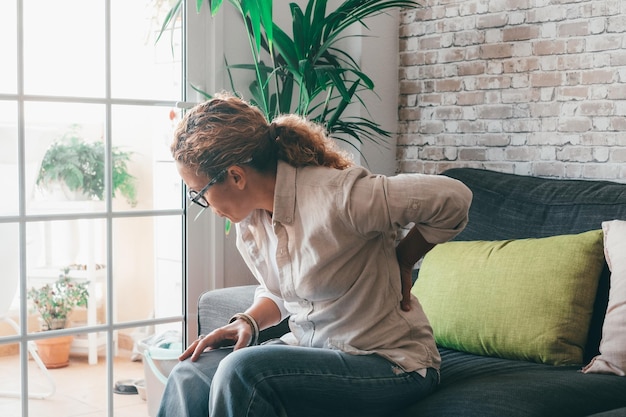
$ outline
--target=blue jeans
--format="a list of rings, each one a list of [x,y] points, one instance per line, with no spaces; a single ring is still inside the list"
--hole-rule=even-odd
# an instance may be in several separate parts
[[[176,365],[168,379],[157,417],[254,417],[363,416],[387,416],[419,400],[435,390],[438,383],[438,372],[429,368],[425,378],[415,372],[407,373],[389,361],[377,355],[352,355],[336,350],[300,347],[277,344],[269,344],[240,349],[234,352],[230,348],[205,352],[197,362],[186,360]]]

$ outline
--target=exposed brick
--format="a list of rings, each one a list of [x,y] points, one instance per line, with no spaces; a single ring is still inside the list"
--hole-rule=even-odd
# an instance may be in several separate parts
[[[510,118],[512,115],[512,107],[509,105],[485,105],[477,107],[477,115],[479,119],[499,119]]]
[[[485,95],[484,91],[475,91],[471,92],[460,92],[457,96],[457,105],[471,105],[480,104],[484,103]]]
[[[528,11],[527,16],[527,23],[552,22],[556,22],[563,21],[566,17],[567,9],[561,5],[558,4],[554,5],[549,5],[545,7],[537,7]]]
[[[545,162],[539,161],[532,164],[532,175],[536,176],[545,177],[551,177],[562,178],[565,172],[565,168],[563,164],[560,164],[552,162]]]
[[[523,132],[530,132],[537,131],[541,129],[541,120],[532,118],[534,119],[513,119],[504,121],[503,127],[505,132],[512,132],[516,133]]]
[[[446,49],[439,52],[438,63],[447,63],[461,61],[465,58],[465,53],[464,49]]]
[[[592,153],[592,157],[594,161],[599,162],[608,162],[609,160],[609,148],[607,147],[593,147],[592,149],[591,147]]]
[[[484,74],[486,70],[485,62],[471,61],[465,61],[467,62],[462,62],[457,65],[457,75],[462,77],[463,76]]]
[[[436,108],[434,113],[436,118],[441,120],[454,119],[462,119],[463,115],[463,110],[459,107],[448,106],[446,107],[442,107]]]
[[[400,94],[413,94],[421,92],[420,82],[410,81],[405,81],[407,80],[403,81],[400,81],[400,85],[399,90]]]
[[[616,74],[615,70],[611,69],[599,69],[593,70],[586,71],[582,73],[581,84],[600,84],[613,83],[616,79]]]
[[[589,54],[580,55],[582,54],[576,54],[574,55],[561,55],[557,57],[556,66],[556,70],[566,71],[570,71],[578,69],[590,69],[594,67],[594,57]]]
[[[557,160],[568,162],[590,162],[594,160],[593,156],[592,147],[568,146],[557,151],[556,156]]]
[[[476,30],[470,30],[466,31],[460,32],[454,34],[454,46],[462,46],[475,45],[480,44],[484,42],[484,32]]]
[[[562,40],[557,41],[553,40],[547,40],[545,41],[537,41],[533,43],[533,50],[536,55],[540,56],[545,55],[549,55],[562,54],[566,52],[567,46],[566,41]]]
[[[626,132],[626,117],[614,117],[610,119],[609,128],[610,130]]]
[[[609,160],[610,162],[619,163],[626,163],[626,147],[622,147],[622,148],[611,149],[609,152]]]
[[[519,41],[533,39],[538,37],[539,33],[539,26],[516,26],[503,29],[503,34],[502,39],[504,42]]]
[[[446,156],[445,147],[428,146],[424,148],[420,151],[420,155],[419,155],[421,159],[432,160],[438,161],[439,160],[446,160],[450,159]]]
[[[605,35],[603,36],[599,36],[589,37],[586,41],[586,48],[587,52],[602,51],[622,48],[623,39],[623,35]]]
[[[613,114],[614,107],[614,103],[610,101],[587,101],[580,104],[579,109],[579,114],[584,116],[588,116],[609,115]]]
[[[483,148],[463,148],[459,150],[458,156],[460,160],[481,161],[487,160],[486,155],[487,150]]]
[[[401,15],[400,44],[400,84],[398,140],[398,169],[416,172],[438,173],[451,167],[465,166],[531,175],[572,178],[603,178],[626,182],[626,3],[619,0],[424,0],[424,8]]]
[[[435,83],[435,90],[440,92],[451,91],[460,91],[462,88],[462,79],[445,79],[443,80],[437,80]]]
[[[400,55],[400,63],[401,67],[413,66],[418,65],[422,65],[426,62],[424,62],[424,54],[416,53],[410,52],[412,53],[404,53]]]
[[[591,179],[617,178],[620,173],[620,164],[613,164],[603,163],[601,164],[585,164],[583,167],[583,178]]]
[[[608,19],[607,32],[612,33],[626,33],[626,15],[621,14],[623,15],[611,17]]]
[[[518,89],[513,89],[503,90],[501,93],[501,99],[502,103],[523,103],[528,102],[532,100],[533,93],[534,91],[530,89],[522,89],[516,88]]]
[[[534,73],[530,75],[530,80],[531,86],[535,87],[556,86],[565,85],[565,74],[558,72],[542,72],[540,73]]]
[[[483,29],[500,27],[504,27],[508,21],[508,17],[506,13],[498,13],[500,14],[495,14],[481,15],[477,17],[476,22],[476,27],[479,29]]]
[[[559,37],[582,36],[589,34],[589,25],[587,21],[573,21],[571,22],[566,22],[558,25],[557,30],[557,34]]]
[[[509,58],[513,56],[512,50],[514,48],[511,44],[488,44],[480,47],[480,52],[481,58],[485,59],[504,58]]]
[[[534,57],[530,57],[526,58],[518,58],[508,59],[503,61],[503,71],[506,73],[515,73],[524,72],[535,71],[539,69],[538,58]]]
[[[484,76],[476,78],[476,89],[500,89],[509,88],[511,85],[511,78],[506,76]]]
[[[532,161],[538,159],[538,149],[534,147],[529,147],[508,147],[505,152],[506,160],[515,161]]]
[[[539,103],[531,103],[529,107],[530,109],[530,115],[533,117],[548,117],[555,116],[555,117],[560,115],[561,107],[560,103],[554,102],[541,102]]]
[[[583,39],[569,39],[567,42],[567,53],[568,53],[572,54],[585,52],[585,40]]]
[[[420,50],[434,49],[437,49],[441,47],[441,36],[442,35],[438,34],[437,35],[427,36],[421,37],[418,43],[418,46]]]
[[[435,121],[422,121],[420,125],[419,132],[419,133],[426,134],[433,134],[440,133],[444,131],[444,124],[442,121],[438,120],[433,120]]]
[[[433,105],[440,104],[442,103],[442,99],[443,97],[441,93],[433,93],[429,94],[423,94],[419,96],[419,105]]]
[[[591,119],[584,117],[564,117],[559,120],[559,125],[558,130],[561,132],[583,132],[587,131],[591,129],[592,125]]]
[[[457,124],[457,131],[460,133],[482,133],[486,132],[486,124],[484,120],[461,120],[456,122]]]
[[[559,87],[557,90],[557,95],[556,99],[560,101],[575,100],[583,100],[588,98],[590,94],[590,89],[586,86],[567,86],[563,87]]]
[[[626,99],[626,84],[620,84],[618,85],[614,85],[609,89],[607,97],[608,98],[612,100],[622,100]]]
[[[524,10],[530,7],[530,0],[501,0],[499,1],[493,1],[489,3],[489,11],[501,11],[505,10],[507,11],[520,10]]]

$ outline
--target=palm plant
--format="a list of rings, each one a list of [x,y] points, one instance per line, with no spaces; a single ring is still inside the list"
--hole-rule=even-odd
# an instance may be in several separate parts
[[[232,68],[254,71],[254,81],[249,85],[250,101],[259,107],[269,120],[282,113],[297,113],[325,126],[331,137],[342,140],[348,137],[362,143],[364,138],[376,142],[382,137],[386,137],[391,134],[370,118],[346,116],[345,111],[349,103],[360,102],[367,109],[360,95],[366,91],[374,91],[374,83],[361,69],[357,61],[346,51],[341,48],[339,42],[353,35],[346,34],[346,29],[357,22],[366,28],[365,19],[398,7],[415,7],[419,4],[411,0],[345,0],[334,10],[328,13],[326,0],[309,0],[304,9],[294,3],[289,4],[292,20],[292,38],[273,21],[273,0],[228,0],[241,15],[251,52],[252,64],[227,65],[232,91],[239,91],[233,83]],[[181,10],[183,0],[178,0],[165,18],[160,35],[174,22]],[[224,0],[207,0],[212,16],[218,14]],[[196,0],[196,8],[199,13],[204,0]],[[200,93],[210,99],[210,95],[194,87]]]

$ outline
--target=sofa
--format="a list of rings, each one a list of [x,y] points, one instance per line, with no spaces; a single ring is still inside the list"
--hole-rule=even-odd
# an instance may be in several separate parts
[[[603,242],[603,224],[617,220],[626,220],[626,184],[604,181],[549,179],[470,168],[455,168],[442,173],[466,183],[474,195],[467,227],[451,242],[439,245],[416,267],[414,291],[431,321],[442,358],[441,381],[436,392],[397,414],[401,417],[421,416],[434,417],[529,417],[626,416],[626,378],[601,367],[582,372],[596,358],[602,358],[603,342],[606,350],[617,350],[620,356],[626,348],[619,340],[624,334],[624,304],[610,307],[621,315],[611,317],[614,328],[605,327],[606,308],[618,298],[612,292],[611,270],[604,257]],[[205,334],[227,322],[234,313],[244,311],[253,300],[254,285],[213,290],[202,294],[199,301],[199,333]],[[284,322],[261,333],[261,341],[277,337],[288,330]],[[498,255],[497,267],[492,266],[490,257]],[[525,310],[524,303],[538,303],[531,308]],[[579,259],[593,259],[581,267]],[[626,258],[625,252],[617,257],[619,262]],[[561,284],[567,274],[567,286]]]

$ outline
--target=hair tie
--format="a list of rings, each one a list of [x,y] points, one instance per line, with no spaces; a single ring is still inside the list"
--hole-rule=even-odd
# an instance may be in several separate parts
[[[275,122],[272,122],[269,126],[269,132],[270,138],[272,141],[276,141],[278,138],[277,132],[276,131],[276,127],[277,127]]]

